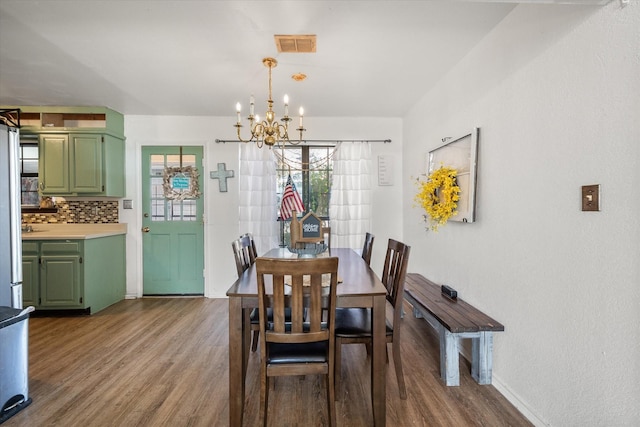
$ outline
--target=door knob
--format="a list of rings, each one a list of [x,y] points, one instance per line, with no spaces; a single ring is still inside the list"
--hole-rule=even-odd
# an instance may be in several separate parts
[[[143,227],[142,230],[142,232],[147,233],[151,230],[150,229],[149,227]]]

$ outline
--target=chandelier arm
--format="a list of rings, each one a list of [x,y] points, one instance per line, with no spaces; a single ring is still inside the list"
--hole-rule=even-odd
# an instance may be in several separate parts
[[[262,148],[264,144],[264,140],[265,126],[267,126],[267,124],[264,120],[260,123],[256,123],[252,130],[252,136],[256,141],[258,148]]]
[[[237,136],[239,141],[245,143],[251,142],[254,138],[254,134],[252,133],[250,138],[245,140],[246,139],[242,139],[240,131],[240,128],[243,126],[240,124],[235,124],[237,125],[233,125],[237,128]]]
[[[305,130],[302,126],[297,129],[299,132],[299,139],[297,143],[298,144],[300,144],[303,140],[303,133],[306,129]]]

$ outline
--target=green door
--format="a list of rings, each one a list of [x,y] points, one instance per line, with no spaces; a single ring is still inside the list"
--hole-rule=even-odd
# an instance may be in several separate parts
[[[158,146],[154,147],[142,147],[142,170],[143,254],[143,295],[204,295],[204,246],[203,199],[197,190],[202,188],[201,171],[203,147],[185,147]]]

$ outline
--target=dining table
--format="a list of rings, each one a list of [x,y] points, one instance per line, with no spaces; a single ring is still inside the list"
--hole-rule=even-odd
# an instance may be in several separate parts
[[[337,287],[337,307],[363,307],[372,309],[372,343],[370,371],[371,397],[374,426],[384,426],[386,422],[386,323],[385,319],[386,289],[379,278],[361,256],[352,249],[346,248],[330,248],[321,256],[334,256],[339,258],[338,276],[340,281]],[[254,262],[231,286],[227,292],[229,307],[229,418],[230,426],[242,427],[246,389],[245,382],[250,350],[250,313],[258,304],[257,276]],[[292,253],[286,248],[273,248],[262,256],[270,258],[298,258],[296,254]]]

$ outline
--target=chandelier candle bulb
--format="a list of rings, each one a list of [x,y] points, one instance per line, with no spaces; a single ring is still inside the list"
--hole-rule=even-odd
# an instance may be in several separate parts
[[[255,102],[254,97],[252,94],[250,97],[250,116],[253,116],[254,114],[254,108]]]
[[[284,97],[284,117],[288,117],[288,106],[289,100],[288,95],[285,94]]]
[[[303,126],[303,121],[304,111],[303,107],[300,107],[299,110],[299,114],[300,116],[299,121],[299,125],[301,129]]]
[[[241,104],[238,102],[236,105],[237,119],[237,123],[240,124],[241,122]]]

